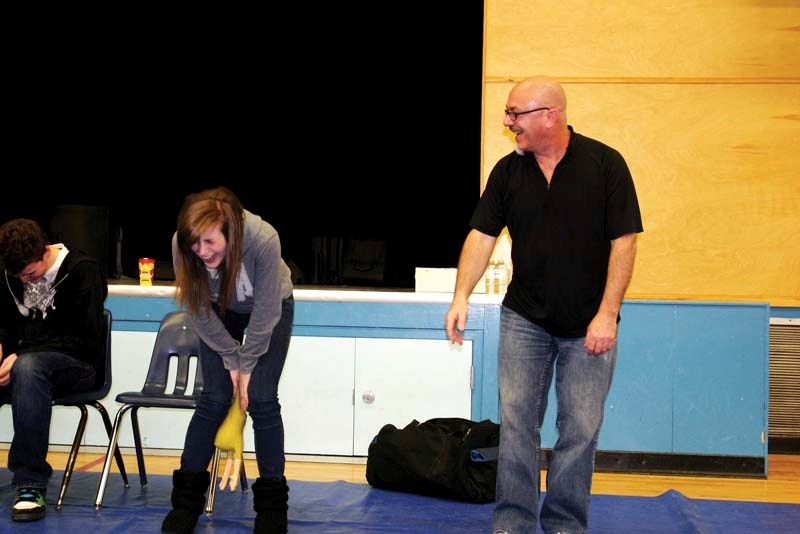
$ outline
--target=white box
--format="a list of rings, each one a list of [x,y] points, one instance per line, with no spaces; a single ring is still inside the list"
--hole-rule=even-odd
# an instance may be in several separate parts
[[[429,268],[417,267],[415,271],[415,292],[438,292],[453,293],[457,274],[457,268]],[[473,293],[485,293],[485,283],[482,277],[474,289]]]
[[[445,292],[450,293],[454,292],[457,268],[431,268],[417,267],[415,271],[415,292]]]

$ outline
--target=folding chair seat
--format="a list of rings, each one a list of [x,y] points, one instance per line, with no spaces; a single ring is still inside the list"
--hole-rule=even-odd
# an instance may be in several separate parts
[[[143,388],[139,391],[131,391],[119,393],[115,400],[123,405],[116,414],[95,502],[95,509],[101,508],[111,464],[112,451],[117,446],[121,424],[126,413],[130,412],[141,487],[148,485],[138,418],[140,408],[159,408],[194,409],[203,388],[203,381],[199,356],[200,350],[200,339],[188,320],[185,311],[175,311],[166,314],[160,323]],[[214,477],[208,492],[206,510],[207,515],[213,514]],[[242,490],[247,491],[248,487],[244,467],[240,473]],[[175,369],[174,384],[170,383],[170,367],[172,359],[176,360]],[[213,460],[212,473],[216,474],[220,455],[216,453]],[[189,384],[192,365],[194,360],[195,375],[193,384]]]

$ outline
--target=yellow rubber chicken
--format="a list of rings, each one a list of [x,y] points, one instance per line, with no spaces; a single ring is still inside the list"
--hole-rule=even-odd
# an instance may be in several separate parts
[[[238,392],[233,401],[226,417],[218,429],[214,442],[215,446],[226,453],[225,471],[220,477],[219,489],[224,490],[226,486],[230,486],[231,492],[235,490],[240,477],[240,473],[243,456],[243,431],[247,416],[246,412],[241,410]]]

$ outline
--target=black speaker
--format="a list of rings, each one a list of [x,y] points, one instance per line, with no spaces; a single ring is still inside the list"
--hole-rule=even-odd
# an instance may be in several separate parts
[[[63,243],[71,250],[80,250],[97,259],[104,274],[108,277],[109,273],[109,250],[110,246],[109,233],[109,208],[104,206],[62,205],[56,205],[53,210],[47,230],[50,243]]]

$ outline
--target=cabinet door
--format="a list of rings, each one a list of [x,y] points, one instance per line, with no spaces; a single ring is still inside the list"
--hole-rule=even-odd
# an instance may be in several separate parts
[[[472,341],[465,341],[462,345],[452,344],[447,340],[393,339],[357,338],[356,343],[354,431],[353,436],[353,455],[366,457],[370,443],[381,427],[388,423],[402,428],[415,419],[422,422],[428,419],[440,417],[459,417],[470,419],[471,411]]]
[[[285,453],[290,454],[310,454],[351,456],[353,452],[353,397],[355,342],[353,338],[293,336],[279,386],[278,393],[282,408],[285,433]],[[255,450],[250,436],[246,434],[245,450]]]

